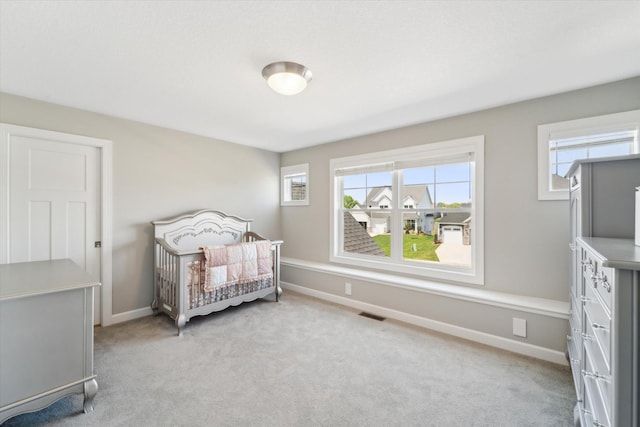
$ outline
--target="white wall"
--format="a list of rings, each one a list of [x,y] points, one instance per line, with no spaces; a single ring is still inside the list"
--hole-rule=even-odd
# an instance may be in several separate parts
[[[284,166],[309,162],[311,199],[308,207],[282,207],[283,237],[286,243],[283,247],[283,255],[292,259],[283,269],[283,280],[312,292],[341,297],[356,303],[365,303],[461,327],[563,352],[568,325],[566,319],[542,317],[528,312],[480,305],[457,299],[380,284],[370,280],[352,281],[354,296],[346,297],[343,291],[347,274],[329,272],[334,266],[329,265],[329,208],[330,192],[329,161],[333,158],[404,147],[477,135],[485,135],[485,285],[483,289],[505,296],[526,296],[533,305],[540,297],[546,305],[568,301],[569,258],[568,201],[537,201],[537,126],[541,124],[625,111],[640,108],[640,76],[632,79],[500,107],[455,117],[284,153],[280,162]],[[512,335],[512,316],[528,319],[529,338],[519,338]],[[313,262],[313,274],[298,264]]]
[[[0,97],[0,122],[113,140],[113,315],[149,307],[153,294],[153,264],[152,227],[149,221],[167,218],[199,209],[212,208],[255,220],[251,229],[274,239],[281,238],[279,214],[279,154],[158,127],[37,101],[2,93]]]

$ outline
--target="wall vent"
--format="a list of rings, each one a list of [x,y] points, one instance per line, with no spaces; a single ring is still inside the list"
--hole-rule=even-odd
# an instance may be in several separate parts
[[[362,312],[358,315],[365,317],[375,320],[380,321],[384,321],[385,319],[385,317],[378,316],[370,313],[364,312]]]

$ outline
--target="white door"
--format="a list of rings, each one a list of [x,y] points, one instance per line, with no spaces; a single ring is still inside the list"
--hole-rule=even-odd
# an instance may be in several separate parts
[[[29,132],[12,136],[9,148],[9,236],[8,263],[66,258],[71,259],[95,277],[100,280],[100,180],[100,148],[71,142],[78,136],[61,134],[33,129]],[[100,291],[97,287],[95,295],[94,323],[100,323]]]

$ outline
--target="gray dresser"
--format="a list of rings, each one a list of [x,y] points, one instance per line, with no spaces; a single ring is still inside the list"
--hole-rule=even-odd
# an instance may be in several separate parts
[[[576,391],[575,424],[583,427],[600,426],[616,427],[639,426],[638,410],[640,375],[639,371],[640,321],[640,247],[634,245],[635,219],[635,189],[640,183],[640,156],[627,156],[619,158],[596,159],[575,162],[568,174],[571,184],[570,209],[570,246],[572,257],[570,299],[570,332],[568,339],[567,351],[573,374]]]
[[[92,401],[99,388],[93,370],[93,311],[94,287],[101,284],[70,260],[52,260],[0,265],[0,423],[18,414],[41,409],[69,394],[84,393],[84,412],[93,410]]]

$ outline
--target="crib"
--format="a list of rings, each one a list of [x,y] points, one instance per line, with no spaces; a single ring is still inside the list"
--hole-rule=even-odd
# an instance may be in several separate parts
[[[192,317],[205,315],[273,294],[278,302],[282,291],[280,287],[280,247],[283,242],[279,239],[271,241],[250,230],[252,220],[230,215],[214,210],[202,210],[197,212],[180,216],[172,219],[153,221],[155,242],[154,261],[154,296],[151,306],[154,314],[164,313],[174,319],[180,337],[186,324]],[[225,283],[212,283],[209,278],[211,271],[208,247],[212,250],[237,249],[237,245],[249,251],[251,245],[261,245],[270,256],[271,271],[245,280],[232,280]]]

